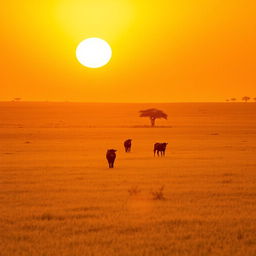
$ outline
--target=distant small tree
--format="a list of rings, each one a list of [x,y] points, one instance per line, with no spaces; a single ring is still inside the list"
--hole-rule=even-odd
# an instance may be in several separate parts
[[[243,99],[242,100],[246,102],[250,100],[250,97],[246,96],[245,96],[241,98]]]
[[[232,101],[236,101],[238,99],[234,98],[229,99]]]
[[[21,98],[14,98],[13,101],[21,101]]]
[[[229,102],[231,100],[227,99],[226,98],[226,102]]]
[[[148,117],[150,120],[152,128],[153,127],[155,126],[155,120],[158,119],[162,118],[167,119],[168,115],[162,111],[157,109],[151,108],[152,109],[148,109],[139,111],[140,113],[140,117]]]

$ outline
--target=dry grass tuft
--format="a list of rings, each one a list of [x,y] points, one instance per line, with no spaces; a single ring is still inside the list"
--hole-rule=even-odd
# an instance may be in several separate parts
[[[133,186],[135,187],[131,187],[128,191],[129,195],[132,196],[138,195],[141,191],[138,187],[139,186]]]
[[[227,180],[223,180],[222,183],[224,184],[228,184],[232,183],[232,179],[225,179]]]
[[[62,220],[66,219],[62,216],[52,215],[54,214],[48,213],[44,213],[41,215],[33,217],[34,219],[39,220],[45,221],[58,220]]]
[[[237,238],[238,240],[242,240],[244,237],[243,233],[239,230],[237,234]]]
[[[154,191],[151,192],[152,196],[153,196],[153,200],[164,200],[166,199],[163,192],[164,188],[164,186],[161,186],[158,190]]]

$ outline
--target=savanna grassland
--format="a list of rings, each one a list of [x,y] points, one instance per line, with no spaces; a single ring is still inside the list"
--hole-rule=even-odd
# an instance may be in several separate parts
[[[256,256],[256,103],[199,103],[167,104],[94,104],[72,103],[38,103],[10,102],[0,104],[0,256],[7,256],[144,256],[184,256],[223,255]],[[138,110],[154,107],[164,110],[169,116],[168,120],[156,120],[157,128],[148,128],[149,120],[138,117]],[[154,142],[168,142],[166,157],[153,157],[153,146]],[[114,169],[109,169],[105,157],[107,148],[114,148],[118,150]],[[127,154],[123,148],[123,141],[128,138],[133,138],[132,152]],[[154,194],[164,185],[162,195],[157,198]]]

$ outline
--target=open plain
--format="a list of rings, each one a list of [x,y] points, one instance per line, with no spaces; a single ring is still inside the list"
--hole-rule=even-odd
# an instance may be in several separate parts
[[[221,256],[256,256],[256,103],[175,103],[169,104],[65,103],[1,102],[0,107],[0,256],[194,256],[204,256],[208,255]],[[156,120],[156,128],[150,128],[148,119],[139,117],[138,111],[151,107],[161,109],[168,114],[168,120]],[[153,157],[153,146],[154,142],[168,142],[166,157]],[[109,169],[105,156],[107,148],[113,148],[118,150],[114,169]],[[133,138],[131,153],[124,153],[123,140]]]

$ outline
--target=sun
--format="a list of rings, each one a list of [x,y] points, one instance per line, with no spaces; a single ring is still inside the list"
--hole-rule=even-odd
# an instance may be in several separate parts
[[[110,46],[105,40],[98,38],[88,38],[79,43],[76,50],[76,56],[79,62],[83,65],[89,68],[99,68],[107,64],[110,60],[112,56],[112,50]]]

